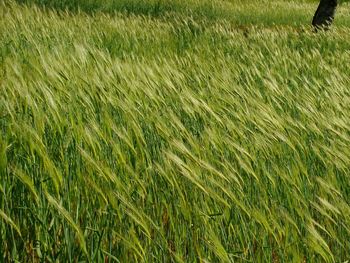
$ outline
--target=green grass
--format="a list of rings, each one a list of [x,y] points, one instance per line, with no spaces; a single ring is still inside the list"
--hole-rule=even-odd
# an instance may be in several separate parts
[[[0,261],[37,262],[342,262],[350,259],[350,81],[349,77],[350,17],[346,16],[349,6],[345,4],[340,7],[335,26],[327,33],[314,34],[309,25],[316,3],[308,1],[159,1],[77,1],[0,1]]]

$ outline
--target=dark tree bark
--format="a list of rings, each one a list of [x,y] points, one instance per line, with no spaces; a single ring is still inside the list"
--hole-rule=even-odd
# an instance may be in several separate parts
[[[335,12],[337,5],[338,0],[321,0],[313,19],[312,24],[316,29],[328,29],[334,19]]]

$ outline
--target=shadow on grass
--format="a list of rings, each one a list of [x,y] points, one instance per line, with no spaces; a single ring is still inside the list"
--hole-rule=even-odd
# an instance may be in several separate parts
[[[194,18],[205,18],[209,20],[213,20],[225,18],[229,18],[230,12],[223,7],[215,5],[214,1],[205,0],[201,1],[165,0],[108,0],[110,1],[102,0],[15,0],[17,3],[29,5],[36,5],[46,9],[49,9],[59,11],[68,11],[73,13],[82,12],[92,15],[99,12],[110,14],[121,13],[131,15],[141,15],[159,18],[170,13],[182,16],[190,16]]]
[[[271,3],[264,5],[257,1],[258,5],[253,5],[246,1],[237,0],[237,2],[218,0],[120,0],[15,0],[17,3],[29,5],[36,5],[42,8],[59,12],[66,11],[73,13],[82,12],[91,15],[98,13],[112,14],[121,13],[127,15],[140,15],[158,19],[181,18],[187,17],[203,23],[210,23],[220,21],[228,22],[233,25],[238,26],[252,26],[275,27],[276,25],[297,27],[308,26],[311,18],[308,9],[301,11],[297,4],[294,6],[290,6],[282,4],[275,4]]]

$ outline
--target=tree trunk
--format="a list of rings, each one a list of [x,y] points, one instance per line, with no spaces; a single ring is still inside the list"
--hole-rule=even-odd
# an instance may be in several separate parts
[[[337,5],[338,0],[321,0],[313,19],[312,24],[316,29],[328,29],[334,19],[335,12]]]

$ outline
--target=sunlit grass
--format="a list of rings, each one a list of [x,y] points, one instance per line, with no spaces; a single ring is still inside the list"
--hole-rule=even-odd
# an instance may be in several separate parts
[[[236,19],[232,16],[195,16],[174,0],[173,10],[164,11],[161,16],[137,12],[66,12],[64,8],[44,9],[42,5],[23,5],[7,1],[0,4],[0,183],[0,260],[27,262],[216,262],[343,262],[350,258],[350,125],[349,57],[350,33],[341,9],[337,24],[329,33],[314,34],[305,21],[292,23],[281,7],[275,10],[275,21],[264,12],[259,13],[265,22],[259,24],[250,11],[253,5],[226,1],[221,3],[246,15],[247,21]],[[299,17],[308,17],[314,4],[304,2],[305,9]],[[192,1],[187,5],[200,11],[199,2]],[[256,11],[264,7],[264,1],[256,1]],[[299,3],[287,4],[294,9],[299,9]],[[111,4],[118,1],[104,1]]]

